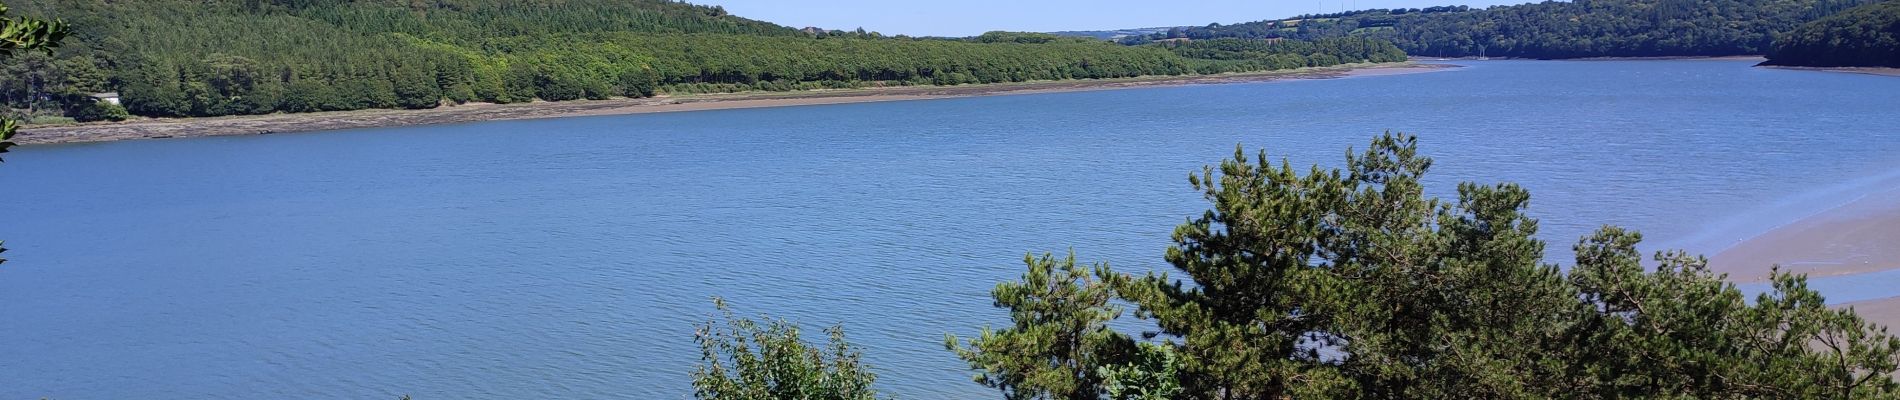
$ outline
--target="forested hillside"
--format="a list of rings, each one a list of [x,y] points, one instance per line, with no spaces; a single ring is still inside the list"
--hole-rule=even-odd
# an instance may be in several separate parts
[[[1302,39],[1358,35],[1390,40],[1410,55],[1438,57],[1461,57],[1476,56],[1538,58],[1759,55],[1767,52],[1777,34],[1788,32],[1803,23],[1876,0],[1574,0],[1474,9],[1460,6],[1417,9],[1381,9],[1185,29],[1132,40],[1136,42],[1172,37],[1199,38],[1279,38]]]
[[[1782,37],[1769,54],[1767,64],[1774,65],[1830,67],[1900,67],[1900,1],[1886,1],[1855,8],[1808,24]]]
[[[208,116],[380,108],[431,108],[444,103],[587,99],[679,93],[838,88],[885,85],[937,85],[1210,73],[1404,59],[1389,43],[1361,40],[1274,44],[1263,51],[1285,53],[1275,61],[1194,59],[1161,46],[1128,47],[1094,40],[1025,33],[995,33],[964,39],[892,37],[861,31],[800,30],[728,15],[722,8],[659,0],[38,0],[9,2],[22,12],[66,19],[79,27],[71,44],[52,55],[27,55],[0,73],[0,96],[16,114],[64,113],[85,120],[112,114],[86,95],[99,92],[121,91],[126,111],[143,116]]]

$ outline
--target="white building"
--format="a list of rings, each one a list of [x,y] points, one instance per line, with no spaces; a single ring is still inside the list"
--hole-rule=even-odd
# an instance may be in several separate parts
[[[97,100],[115,105],[121,105],[121,101],[119,93],[115,92],[108,92],[104,93],[98,93],[90,95]]]

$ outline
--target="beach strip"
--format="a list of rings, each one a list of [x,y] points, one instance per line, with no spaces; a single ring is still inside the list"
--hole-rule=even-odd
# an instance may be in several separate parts
[[[1766,280],[1772,268],[1779,265],[1784,272],[1803,273],[1813,277],[1827,277],[1860,274],[1900,268],[1900,183],[1889,179],[1872,192],[1837,207],[1820,212],[1743,241],[1717,254],[1710,259],[1710,266],[1715,271],[1730,274],[1730,279],[1737,282],[1761,282]]]
[[[1900,327],[1896,322],[1900,322],[1900,297],[1888,298],[1851,303],[1838,306],[1840,308],[1852,308],[1860,316],[1866,320],[1890,328]]]
[[[1850,73],[1885,76],[1900,77],[1900,68],[1882,67],[1813,67],[1791,66],[1761,66],[1765,68],[1791,70]]]

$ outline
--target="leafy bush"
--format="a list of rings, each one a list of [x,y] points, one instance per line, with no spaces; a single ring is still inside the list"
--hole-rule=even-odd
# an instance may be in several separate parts
[[[847,342],[841,325],[826,329],[829,345],[819,347],[803,342],[799,326],[783,320],[769,320],[764,324],[736,316],[722,299],[715,298],[714,302],[723,320],[708,321],[695,332],[695,339],[702,351],[702,363],[692,374],[696,398],[708,400],[874,400],[878,396],[872,386],[876,378],[860,361],[861,351]]]
[[[1144,343],[1140,344],[1133,361],[1124,365],[1108,365],[1100,366],[1097,373],[1103,377],[1103,392],[1109,400],[1170,400],[1178,398],[1184,391],[1179,382],[1179,361],[1171,344]]]
[[[130,115],[125,108],[119,105],[101,101],[84,103],[67,112],[67,116],[78,122],[113,121],[122,121],[127,119]]]

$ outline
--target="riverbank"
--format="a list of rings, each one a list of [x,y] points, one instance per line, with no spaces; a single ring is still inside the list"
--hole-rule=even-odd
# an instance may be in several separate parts
[[[1722,61],[1752,61],[1759,62],[1766,61],[1765,56],[1759,55],[1734,55],[1730,56],[1661,56],[1639,57],[1596,57],[1569,59],[1567,60],[1584,61],[1646,61],[1669,60],[1699,60]]]
[[[1659,56],[1637,57],[1596,57],[1547,59],[1539,58],[1501,57],[1425,57],[1413,56],[1413,61],[1487,61],[1491,60],[1506,61],[1652,61],[1685,60],[1736,61],[1752,61],[1761,62],[1766,60],[1765,56],[1755,55],[1735,55],[1733,56]]]
[[[1836,72],[1900,77],[1900,68],[1880,67],[1812,67],[1792,66],[1760,65],[1760,67],[1777,69],[1809,71]]]
[[[1900,200],[1900,182],[1888,181],[1880,189],[1837,207],[1820,212],[1743,241],[1711,257],[1710,265],[1713,270],[1729,274],[1735,282],[1761,282],[1766,280],[1771,269],[1778,264],[1783,272],[1804,273],[1812,277],[1841,276],[1868,273],[1900,268]]]
[[[1390,75],[1440,71],[1457,65],[1409,63],[1359,64],[1282,71],[1194,76],[1173,76],[952,86],[897,87],[789,92],[754,92],[730,94],[694,95],[639,99],[586,100],[508,104],[475,103],[420,110],[371,110],[199,118],[151,119],[122,122],[43,127],[27,127],[14,140],[24,145],[211,136],[246,135],[488,121],[650,113],[936,99],[979,96],[1121,89],[1151,87]]]

